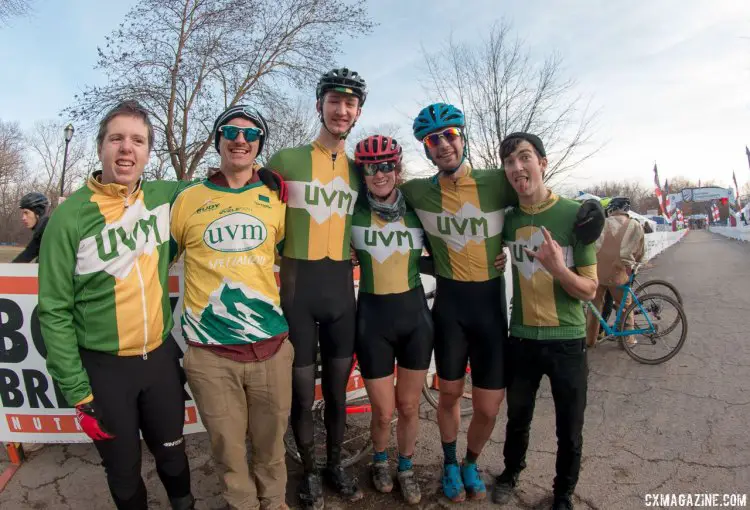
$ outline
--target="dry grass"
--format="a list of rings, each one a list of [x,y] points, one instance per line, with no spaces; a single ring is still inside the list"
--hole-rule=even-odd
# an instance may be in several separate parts
[[[0,263],[10,262],[18,253],[22,251],[23,247],[0,246]]]

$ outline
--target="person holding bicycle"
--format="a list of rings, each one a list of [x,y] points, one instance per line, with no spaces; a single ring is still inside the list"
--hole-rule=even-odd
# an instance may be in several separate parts
[[[290,339],[295,348],[291,425],[305,472],[299,491],[300,500],[305,507],[320,509],[324,504],[321,477],[315,462],[313,408],[315,396],[315,370],[319,342],[322,370],[322,391],[325,402],[324,419],[326,429],[327,465],[323,474],[336,491],[349,501],[357,501],[363,497],[356,480],[342,465],[342,446],[346,423],[346,389],[351,370],[354,347],[356,309],[350,251],[352,215],[361,184],[353,163],[345,153],[345,140],[359,117],[367,95],[365,80],[357,73],[346,67],[323,73],[316,87],[316,107],[321,123],[319,135],[311,144],[279,151],[269,160],[268,167],[278,172],[287,183],[289,196],[286,215],[286,235],[280,268],[281,305],[289,325]]]
[[[506,369],[508,379],[507,396],[508,417],[504,450],[505,469],[497,479],[493,492],[493,502],[504,505],[510,501],[520,473],[524,468],[536,396],[543,374],[549,377],[555,408],[558,445],[553,510],[572,509],[571,498],[579,475],[582,446],[582,430],[586,401],[588,368],[586,359],[585,322],[581,301],[593,299],[597,287],[595,237],[583,240],[576,234],[582,207],[577,202],[559,197],[546,187],[543,180],[548,163],[542,140],[530,133],[512,133],[501,143],[501,157],[508,179],[518,194],[520,205],[506,214],[502,238],[510,249],[513,272],[513,303]]]
[[[630,197],[613,197],[606,206],[607,217],[604,229],[596,243],[597,257],[598,286],[592,304],[600,312],[607,294],[612,296],[614,308],[619,308],[624,292],[619,286],[627,283],[634,267],[643,259],[645,252],[645,236],[644,229],[637,220],[629,217]],[[589,347],[595,346],[600,327],[598,317],[593,313],[588,316],[586,340]],[[627,314],[625,329],[634,329],[634,314]],[[624,340],[633,346],[637,341],[636,336],[629,336]],[[632,298],[629,293],[625,297],[625,310],[630,304]]]
[[[284,508],[287,476],[283,438],[287,428],[291,401],[293,348],[288,339],[288,326],[282,312],[273,267],[277,247],[284,238],[285,208],[283,193],[274,193],[262,183],[264,170],[255,162],[269,136],[268,124],[260,113],[248,105],[235,105],[222,112],[213,125],[215,147],[220,156],[220,169],[204,181],[193,184],[178,195],[172,207],[171,234],[175,259],[184,253],[185,287],[181,323],[188,347],[184,357],[185,372],[210,440],[213,455],[220,473],[224,499],[232,509],[261,508],[270,510]],[[248,466],[247,441],[252,453]]]
[[[417,216],[407,204],[401,191],[396,187],[402,175],[402,148],[395,139],[375,134],[361,141],[355,147],[355,161],[366,189],[360,196],[352,221],[352,241],[360,267],[360,279],[355,350],[372,408],[371,434],[374,448],[372,471],[372,483],[379,492],[390,493],[393,487],[386,450],[390,437],[391,422],[394,410],[398,410],[397,434],[398,450],[398,468],[397,477],[403,497],[411,505],[419,504],[422,494],[411,466],[418,432],[419,418],[418,412],[422,388],[431,357],[433,344],[433,325],[421,281],[419,265],[424,243],[424,234]],[[394,392],[394,363],[398,363],[397,382]]]
[[[423,144],[426,155],[439,169],[433,177],[407,181],[401,188],[409,205],[413,207],[423,226],[434,257],[437,289],[433,312],[435,328],[435,357],[439,382],[438,422],[444,454],[442,485],[444,494],[453,502],[461,502],[467,497],[480,500],[486,496],[486,488],[478,469],[477,460],[492,433],[505,392],[504,353],[507,331],[504,277],[492,264],[502,250],[501,233],[505,208],[516,203],[517,198],[504,172],[496,170],[476,170],[468,163],[464,113],[451,104],[437,103],[422,109],[413,122],[413,135]],[[464,382],[469,362],[471,367],[473,414],[467,435],[467,453],[460,467],[456,453],[456,442],[460,421],[460,401],[464,393]]]
[[[21,219],[26,228],[32,230],[32,238],[23,251],[18,254],[12,261],[12,263],[29,263],[38,258],[43,234],[47,225],[49,219],[47,212],[49,205],[49,201],[44,194],[37,192],[32,192],[23,196],[20,201]]]

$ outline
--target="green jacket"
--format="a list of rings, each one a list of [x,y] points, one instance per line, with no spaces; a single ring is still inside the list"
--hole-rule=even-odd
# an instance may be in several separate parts
[[[101,185],[96,172],[82,188],[73,193],[52,214],[42,242],[39,261],[39,317],[42,333],[47,350],[47,368],[69,403],[75,405],[91,400],[92,396],[88,377],[81,364],[80,348],[122,356],[144,356],[161,344],[173,326],[168,284],[170,205],[179,190],[189,183],[161,181],[140,183],[134,192],[128,195],[126,187],[115,184]]]

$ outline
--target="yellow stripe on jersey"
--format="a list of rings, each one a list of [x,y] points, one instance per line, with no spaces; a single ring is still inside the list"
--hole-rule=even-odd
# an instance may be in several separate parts
[[[554,290],[554,279],[547,270],[537,270],[532,273],[528,279],[522,274],[518,274],[518,281],[521,291],[520,296],[531,296],[531,298],[514,300],[514,306],[520,300],[521,302],[524,324],[530,326],[559,326]],[[522,238],[531,239],[535,232],[539,232],[539,228],[532,226],[520,227],[516,232],[516,239]]]
[[[485,281],[489,279],[489,268],[487,264],[487,253],[484,241],[480,242],[470,239],[460,251],[456,251],[448,244],[448,251],[454,279],[458,281]],[[445,212],[456,215],[467,203],[481,210],[480,202],[475,180],[471,176],[471,170],[468,174],[461,177],[455,182],[447,178],[441,178],[440,182],[442,198],[442,207]],[[469,268],[465,267],[468,260]]]

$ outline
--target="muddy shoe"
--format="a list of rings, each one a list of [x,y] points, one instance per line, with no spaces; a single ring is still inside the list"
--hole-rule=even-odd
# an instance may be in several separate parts
[[[393,488],[393,482],[390,471],[388,461],[384,461],[374,462],[371,467],[371,474],[373,485],[378,492],[385,493],[390,493]]]
[[[461,475],[459,466],[456,464],[445,464],[442,480],[442,486],[444,495],[450,500],[455,503],[462,502],[466,499],[466,494]]]
[[[324,470],[323,474],[325,479],[337,493],[349,501],[354,502],[362,499],[363,494],[357,485],[357,480],[348,473],[341,464],[333,466],[327,466]]]
[[[413,469],[409,469],[407,470],[398,472],[397,477],[402,495],[405,501],[410,505],[415,505],[420,503],[421,499],[421,492]]]
[[[306,473],[300,485],[298,494],[302,508],[309,510],[322,510],[324,506],[323,492],[321,476],[316,472],[311,473]]]
[[[474,500],[483,500],[486,496],[486,487],[480,473],[476,463],[466,463],[461,466],[461,475],[468,498]]]
[[[492,500],[495,504],[504,505],[510,501],[515,491],[518,479],[518,474],[509,473],[508,471],[505,471],[496,478],[492,493]]]

